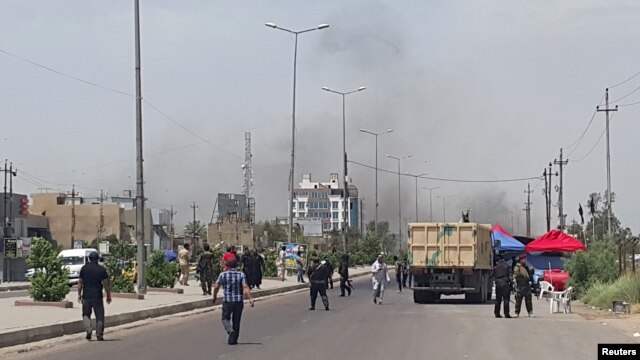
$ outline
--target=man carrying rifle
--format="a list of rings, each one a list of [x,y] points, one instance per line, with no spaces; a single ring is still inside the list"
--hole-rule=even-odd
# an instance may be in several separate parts
[[[510,306],[511,276],[509,267],[502,256],[498,256],[498,261],[493,271],[494,276],[496,297],[494,312],[496,318],[502,318],[500,311],[501,302],[504,302],[504,318],[511,318],[509,306]]]

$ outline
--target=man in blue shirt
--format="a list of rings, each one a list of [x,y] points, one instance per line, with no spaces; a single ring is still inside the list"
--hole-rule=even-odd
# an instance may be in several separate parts
[[[244,273],[237,271],[237,260],[232,258],[228,260],[226,264],[228,269],[220,274],[217,280],[214,288],[213,299],[214,303],[216,302],[218,293],[221,287],[224,287],[224,291],[222,309],[222,323],[228,335],[228,345],[236,345],[239,335],[241,318],[244,306],[243,299],[243,291],[247,296],[250,304],[253,308],[254,304],[249,286],[248,286],[246,277]]]

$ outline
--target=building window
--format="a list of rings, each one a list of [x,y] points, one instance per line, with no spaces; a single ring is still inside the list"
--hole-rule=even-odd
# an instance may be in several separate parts
[[[339,213],[338,212],[334,212],[333,214],[332,212],[332,218],[337,220],[338,218]]]
[[[305,209],[305,202],[299,202],[298,205],[298,209]]]
[[[333,230],[338,230],[338,223],[333,223]]]
[[[315,199],[319,198],[318,197],[318,193],[314,191],[314,192],[311,193],[311,197]]]
[[[339,203],[338,201],[333,201],[332,204],[332,209],[338,209]]]

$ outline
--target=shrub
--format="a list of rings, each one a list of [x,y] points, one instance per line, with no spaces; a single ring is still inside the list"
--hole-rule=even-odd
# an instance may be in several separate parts
[[[173,288],[177,279],[179,272],[178,267],[174,264],[167,261],[163,251],[154,251],[151,255],[150,261],[146,263],[145,281],[149,287],[162,288],[169,287]]]
[[[586,252],[575,253],[570,259],[565,262],[565,269],[570,273],[570,278],[568,285],[573,286],[578,294],[583,294],[596,283],[609,283],[615,280],[618,276],[617,253],[616,245],[611,241],[604,240],[593,242]]]
[[[63,266],[62,260],[58,257],[58,253],[51,243],[42,238],[35,238],[32,245],[30,254],[27,260],[27,265],[35,269],[35,273],[31,280],[31,287],[29,291],[32,298],[36,301],[62,301],[69,292],[68,277],[68,272],[67,268]]]
[[[278,253],[274,251],[266,251],[262,254],[265,256],[265,268],[263,276],[266,277],[277,277],[278,275],[278,269],[276,264],[278,257]]]
[[[111,288],[114,293],[133,293],[135,289],[134,286],[134,279],[124,275],[132,273],[133,267],[133,263],[136,253],[136,248],[134,245],[124,242],[110,244],[110,254],[105,264],[105,267],[109,276],[111,284]]]
[[[627,275],[620,278],[614,282],[607,284],[596,282],[587,290],[582,298],[582,301],[590,305],[605,308],[611,308],[613,301],[625,301],[632,304],[636,304],[640,303],[640,277]]]

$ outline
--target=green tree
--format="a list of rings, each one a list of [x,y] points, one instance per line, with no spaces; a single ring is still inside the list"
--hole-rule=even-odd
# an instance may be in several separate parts
[[[201,239],[207,239],[207,232],[208,232],[206,224],[201,223],[199,220],[196,220],[195,223],[193,221],[188,223],[184,228],[184,232],[185,236],[193,236],[194,234]]]
[[[29,291],[32,298],[36,301],[62,301],[69,292],[68,277],[68,270],[63,264],[62,259],[58,256],[58,252],[51,243],[42,238],[34,238],[29,256],[27,259],[27,265],[36,270],[31,280],[31,287]]]
[[[111,282],[112,291],[116,293],[130,293],[134,292],[134,280],[136,280],[129,275],[133,273],[134,264],[133,264],[136,254],[136,246],[123,241],[116,243],[110,245],[110,254],[106,262],[105,266]]]
[[[589,287],[598,282],[603,283],[608,283],[614,281],[618,276],[619,271],[618,264],[618,246],[609,238],[596,241],[590,245],[588,251],[575,253],[571,258],[567,260],[564,267],[570,274],[569,284],[575,287],[578,293],[584,293]]]
[[[173,288],[177,279],[179,272],[178,267],[174,264],[167,261],[163,251],[154,251],[151,255],[151,257],[146,266],[145,279],[149,287],[160,288],[168,287]]]
[[[276,224],[271,224],[267,221],[265,224],[265,230],[267,234],[270,244],[271,245],[275,244],[275,242],[286,242],[288,239],[288,234],[284,227],[280,225]]]

